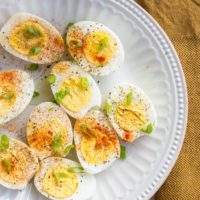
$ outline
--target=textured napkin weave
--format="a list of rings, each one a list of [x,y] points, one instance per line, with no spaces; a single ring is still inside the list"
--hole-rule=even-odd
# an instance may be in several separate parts
[[[158,192],[156,196],[156,200],[200,200],[200,0],[138,0],[138,3],[152,15],[158,22],[166,32],[174,45],[177,51],[181,61],[185,75],[188,90],[189,104],[189,115],[186,136],[181,153],[176,164],[167,180]]]

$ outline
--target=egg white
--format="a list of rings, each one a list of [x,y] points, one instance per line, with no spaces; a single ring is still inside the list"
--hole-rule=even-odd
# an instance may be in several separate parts
[[[71,160],[57,157],[50,157],[41,161],[40,165],[40,169],[36,175],[34,179],[34,183],[38,191],[42,194],[50,199],[56,200],[56,198],[48,195],[48,194],[42,191],[42,182],[46,173],[48,169],[57,165],[65,165],[68,167],[72,167],[79,166],[79,164],[78,163]],[[75,193],[71,196],[67,198],[61,199],[64,200],[85,200],[91,197],[94,193],[96,189],[96,181],[94,176],[86,173],[80,174],[77,173],[78,183],[79,181],[78,187]]]
[[[24,181],[22,181],[19,183],[15,183],[7,182],[4,180],[0,178],[0,185],[1,185],[7,188],[15,190],[21,190],[25,188],[26,187],[28,183],[39,169],[39,164],[38,159],[34,153],[27,145],[20,141],[12,138],[9,138],[10,142],[8,150],[12,150],[12,149],[21,153],[24,151],[30,152],[28,158],[26,155],[26,160],[28,163],[28,168],[23,170],[29,171],[28,172],[28,174],[25,178],[24,176]],[[1,149],[0,151],[0,157],[1,155]]]
[[[124,135],[126,131],[121,128],[120,128],[115,119],[114,113],[119,103],[125,100],[127,95],[131,92],[132,92],[133,98],[133,102],[142,106],[146,111],[146,123],[143,128],[146,128],[149,123],[152,123],[153,127],[153,131],[154,131],[157,125],[157,117],[155,109],[152,102],[151,101],[147,95],[139,88],[138,87],[128,83],[121,83],[117,85],[110,91],[106,101],[110,106],[112,111],[108,113],[108,117],[112,125],[116,131],[120,138],[124,139],[123,136]],[[134,140],[142,135],[146,135],[140,130],[137,131],[131,133],[135,135],[136,136]],[[131,142],[133,141],[128,141]]]
[[[21,113],[23,112],[26,107],[27,107],[31,100],[34,92],[34,83],[33,78],[29,74],[24,71],[20,70],[10,70],[6,71],[0,72],[1,73],[12,71],[16,74],[14,75],[20,79],[20,82],[17,84],[15,86],[19,92],[17,92],[16,100],[13,107],[10,110],[6,115],[2,116],[0,116],[0,124],[3,124],[11,120],[16,117]]]
[[[102,105],[101,104],[101,94],[99,89],[96,83],[92,77],[87,73],[85,72],[79,67],[78,66],[67,61],[60,62],[64,67],[67,70],[60,72],[62,71],[58,70],[58,66],[60,63],[55,64],[53,68],[52,69],[51,73],[55,75],[56,79],[54,84],[51,85],[51,88],[54,95],[55,97],[56,92],[58,92],[60,87],[66,79],[75,74],[78,76],[82,77],[86,77],[88,79],[92,94],[92,98],[89,104],[80,111],[78,112],[73,112],[69,110],[66,108],[61,104],[61,106],[71,117],[76,118],[82,118],[87,112],[87,111],[93,107]]]
[[[69,29],[67,33],[66,40],[68,40],[68,37],[71,31],[76,27],[77,27],[80,29],[84,36],[89,33],[91,32],[98,31],[104,31],[110,34],[112,38],[116,41],[116,51],[114,55],[108,63],[102,67],[98,67],[91,63],[83,56],[79,57],[74,57],[72,54],[73,60],[74,58],[81,67],[83,69],[87,72],[88,72],[94,75],[105,76],[103,75],[108,75],[115,71],[123,64],[124,60],[124,49],[122,44],[118,36],[110,29],[104,25],[100,23],[91,21],[81,21],[77,23],[76,23],[72,26]]]
[[[96,174],[103,171],[112,165],[114,161],[118,159],[120,156],[120,144],[118,140],[118,144],[116,150],[116,151],[105,163],[101,164],[91,164],[87,162],[84,158],[80,148],[76,148],[77,155],[80,162],[83,167],[88,173],[92,174]],[[97,109],[92,109],[84,116],[85,118],[94,119],[100,126],[104,127],[108,130],[114,134],[116,134],[116,138],[118,136],[109,122],[108,118],[106,116],[101,110]],[[74,129],[74,142],[76,146],[81,146],[81,139],[80,134],[78,134],[75,127]],[[76,127],[76,123],[75,126]]]
[[[37,126],[48,120],[57,120],[66,128],[68,136],[67,134],[67,138],[68,142],[65,147],[65,148],[73,143],[73,133],[71,123],[67,115],[59,106],[54,103],[50,102],[44,102],[40,104],[32,111],[32,112],[29,118],[27,125],[26,133],[27,137],[31,136],[33,133],[32,127],[28,125],[33,123]],[[54,155],[53,151],[51,152],[46,152],[40,151],[31,147],[32,149],[35,153],[40,159],[41,160],[47,157]],[[29,144],[30,146],[32,145],[30,144]]]
[[[10,43],[9,42],[9,36],[12,30],[18,25],[28,20],[35,20],[39,22],[48,32],[48,34],[56,37],[60,39],[62,39],[62,37],[61,35],[55,27],[45,20],[39,17],[29,13],[21,12],[13,15],[2,28],[0,32],[0,43],[6,51],[19,58],[26,61],[41,64],[46,64],[51,63],[57,60],[59,58],[52,58],[48,56],[44,56],[41,60],[35,60],[30,57],[21,54],[11,47]],[[59,56],[61,57],[63,55],[64,51],[64,43],[63,41],[63,46],[60,51],[61,53]],[[51,52],[52,54],[54,50],[54,49],[52,47]],[[46,51],[48,47],[43,50],[44,51]]]

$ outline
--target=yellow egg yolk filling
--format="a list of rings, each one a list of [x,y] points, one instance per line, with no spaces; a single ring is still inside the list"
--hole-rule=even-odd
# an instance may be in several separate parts
[[[58,165],[48,169],[46,173],[42,182],[42,191],[53,197],[62,199],[65,198],[72,196],[74,194],[78,187],[78,179],[76,175],[76,174],[68,172],[67,169],[67,167],[63,165]],[[56,179],[56,174],[60,174],[58,173],[66,175],[62,177],[62,175],[59,179]]]
[[[33,124],[29,125],[29,128],[31,128],[33,132],[33,134],[29,135],[27,138],[29,145],[37,151],[45,153],[50,153],[53,151],[52,148],[52,144],[53,140],[56,135],[59,135],[61,141],[62,141],[60,146],[59,149],[61,155],[64,150],[64,148],[68,142],[68,133],[66,128],[60,121],[56,120],[48,120],[36,126]]]
[[[83,47],[83,51],[85,56],[88,61],[98,67],[101,67],[107,64],[113,57],[116,51],[115,41],[110,34],[104,31],[94,31],[96,32],[91,32],[87,34],[84,38]]]
[[[116,137],[108,130],[106,128],[99,125],[94,122],[88,121],[84,121],[82,120],[79,125],[79,133],[81,133],[81,152],[84,158],[88,163],[93,164],[103,164],[116,154],[117,148],[116,146],[117,142],[117,137]]]
[[[144,108],[140,105],[133,102],[132,103],[128,105],[126,101],[124,103],[124,101],[120,103],[116,109],[114,114],[115,120],[121,129],[126,130],[124,131],[132,132],[140,130],[146,123],[146,113]]]
[[[24,182],[27,176],[27,170],[29,166],[24,155],[14,150],[7,151],[3,152],[0,154],[0,179],[4,180],[6,182],[11,183],[15,183],[15,184]],[[5,161],[7,161],[7,165],[10,165],[6,167],[5,165]],[[9,170],[8,172],[8,168],[9,166]]]
[[[78,112],[85,108],[90,102],[92,98],[92,93],[91,88],[89,85],[88,88],[83,88],[80,83],[81,82],[81,78],[79,77],[69,77],[71,78],[67,78],[63,83],[60,89],[60,91],[64,91],[67,89],[69,89],[69,94],[66,95],[62,100],[62,105],[67,109],[72,112]]]
[[[0,85],[0,116],[5,116],[13,107],[16,101],[16,86],[8,82],[4,81],[2,82],[1,80]]]
[[[18,52],[23,55],[29,56],[36,60],[38,59],[38,56],[41,51],[46,47],[48,40],[48,36],[47,32],[43,26],[36,21],[28,20],[16,26],[11,32],[9,36],[9,42],[12,48]]]

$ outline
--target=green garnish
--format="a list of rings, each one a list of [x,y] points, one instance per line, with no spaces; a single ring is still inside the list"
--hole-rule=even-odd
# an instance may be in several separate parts
[[[40,30],[35,27],[31,25],[27,25],[25,26],[26,32],[25,30],[24,36],[29,39],[33,38],[34,37],[39,37],[43,36],[43,35]]]
[[[73,40],[69,41],[69,46],[76,48],[81,48],[83,44],[84,43],[80,40]]]
[[[10,142],[10,141],[7,135],[2,135],[0,139],[0,149],[5,151],[6,150],[9,148]]]
[[[149,125],[148,123],[148,125],[144,130],[144,128],[140,130],[143,132],[148,134],[152,133],[153,129],[153,126],[151,122]]]
[[[1,97],[4,99],[8,100],[12,98],[14,95],[14,93],[10,92],[6,93],[4,93]]]
[[[47,110],[51,111],[55,109],[54,108],[52,107]]]
[[[61,136],[59,133],[57,134],[53,137],[52,144],[52,149],[55,154],[60,154],[61,148],[63,143],[61,137]]]
[[[106,37],[100,41],[98,45],[99,52],[100,51],[101,51],[107,46],[109,42],[109,38]]]
[[[59,183],[60,182],[62,178],[68,178],[68,175],[66,173],[62,172],[57,172],[59,173],[54,173],[54,177],[55,177],[57,183]]]
[[[121,145],[120,146],[120,159],[125,160],[126,158],[126,147]]]
[[[8,159],[4,159],[3,162],[3,164],[7,173],[10,173],[11,167],[10,160]]]
[[[40,47],[34,47],[30,49],[30,55],[34,56],[35,55],[39,54],[41,52],[42,48]]]
[[[34,98],[40,95],[41,94],[37,91],[34,91],[33,95],[33,99]]]
[[[88,89],[89,85],[89,81],[88,78],[84,77],[81,77],[80,82],[81,88],[86,89]]]
[[[73,64],[78,65],[77,61],[73,60],[70,62]]]
[[[110,104],[106,103],[105,106],[105,110],[107,114],[110,114],[111,112],[111,108]]]
[[[34,63],[30,64],[30,65],[27,69],[27,70],[34,71],[38,69],[38,64],[35,64]]]
[[[55,94],[55,99],[57,103],[57,104],[61,104],[62,99],[67,95],[70,94],[70,89],[68,88],[66,88],[65,91],[60,91]]]
[[[67,31],[70,27],[74,25],[74,23],[73,22],[69,22],[66,27],[65,30]]]
[[[67,170],[68,172],[73,173],[85,173],[85,171],[83,167],[81,166],[76,166],[74,167],[69,167]]]
[[[55,75],[52,73],[48,76],[47,81],[47,83],[50,85],[55,83],[56,79]]]
[[[74,149],[74,145],[73,144],[68,146],[67,146],[64,151],[65,156],[66,155],[70,152],[73,147]]]
[[[127,94],[126,98],[128,99],[126,101],[128,106],[129,105],[133,102],[132,101],[133,97],[132,92],[131,92]]]

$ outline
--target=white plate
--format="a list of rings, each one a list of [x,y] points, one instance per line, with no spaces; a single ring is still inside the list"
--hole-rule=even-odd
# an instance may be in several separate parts
[[[91,200],[119,200],[148,199],[156,192],[168,175],[174,164],[180,151],[184,136],[187,119],[187,95],[183,72],[179,60],[173,47],[165,34],[158,25],[147,13],[131,0],[28,0],[0,0],[0,26],[2,26],[11,15],[20,11],[24,11],[32,13],[44,18],[53,24],[62,32],[67,23],[72,21],[89,20],[100,21],[109,27],[118,34],[125,48],[125,62],[119,71],[110,76],[101,78],[95,76],[96,80],[100,80],[100,89],[104,95],[113,85],[122,81],[130,82],[139,86],[147,93],[154,103],[158,116],[158,127],[155,133],[149,137],[143,137],[131,144],[127,144],[127,159],[124,161],[119,160],[106,171],[96,176],[97,182],[97,191]],[[0,186],[0,200],[39,200],[44,199],[30,183],[24,191],[18,192],[5,189]],[[45,66],[41,66],[39,72],[33,72],[32,74],[35,78],[36,86],[42,95],[31,104],[33,104],[52,99],[51,92],[40,78],[48,71]],[[1,133],[7,133],[6,128],[13,129],[12,123],[17,124],[17,128],[11,136],[24,139],[24,129],[27,117],[34,105],[30,105],[24,113],[1,129]],[[0,51],[0,64],[1,70],[9,68],[17,68],[22,69],[28,64],[15,58],[7,53],[1,48]],[[44,85],[38,88],[40,84]]]

